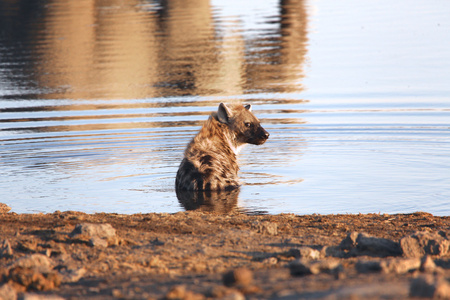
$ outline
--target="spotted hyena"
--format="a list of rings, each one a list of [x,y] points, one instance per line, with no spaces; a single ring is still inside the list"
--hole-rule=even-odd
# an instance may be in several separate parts
[[[251,105],[231,104],[225,104],[221,103],[218,108],[217,112],[212,113],[199,132],[188,145],[185,151],[184,156],[176,176],[176,190],[229,190],[239,187],[238,173],[239,169],[237,158],[238,153],[244,144],[262,145],[268,138],[269,134],[260,124],[259,120],[255,117],[251,111]]]

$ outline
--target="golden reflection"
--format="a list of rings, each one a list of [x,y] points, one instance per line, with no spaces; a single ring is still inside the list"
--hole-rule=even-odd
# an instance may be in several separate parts
[[[42,94],[42,98],[97,99],[129,99],[186,95],[237,95],[254,92],[298,92],[302,90],[301,81],[306,50],[307,32],[307,15],[304,0],[280,0],[277,24],[273,29],[255,34],[244,34],[244,28],[237,16],[222,23],[218,14],[214,14],[209,0],[175,0],[163,1],[160,8],[145,9],[142,1],[136,0],[123,2],[119,0],[83,0],[72,2],[53,0],[47,5],[41,21],[43,25],[35,34],[35,49],[39,61],[35,65],[35,76],[40,88],[50,92]],[[273,23],[273,16],[269,16],[268,23]]]

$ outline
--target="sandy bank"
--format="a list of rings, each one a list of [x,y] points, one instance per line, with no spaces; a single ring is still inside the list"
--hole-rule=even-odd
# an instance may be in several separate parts
[[[186,212],[171,214],[87,214],[76,212],[56,212],[52,214],[17,214],[0,212],[0,297],[28,297],[32,294],[57,296],[68,299],[108,299],[112,298],[141,299],[331,299],[397,299],[412,296],[450,296],[450,286],[445,278],[450,275],[450,218],[433,216],[425,213],[390,215],[369,214],[359,215],[273,215],[251,216],[243,214],[220,215],[212,213]]]

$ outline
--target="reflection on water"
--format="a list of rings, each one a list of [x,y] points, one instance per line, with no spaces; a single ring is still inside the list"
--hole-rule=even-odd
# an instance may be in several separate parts
[[[0,4],[1,11],[5,12],[1,22],[5,38],[4,42],[10,54],[3,63],[4,72],[13,84],[24,83],[30,87],[28,97],[46,99],[132,99],[185,95],[237,95],[251,91],[280,92],[300,90],[299,79],[302,75],[302,63],[304,59],[306,36],[306,15],[303,1],[288,1],[281,3],[282,15],[265,16],[267,24],[274,19],[280,19],[263,31],[245,38],[240,19],[216,19],[209,0],[177,0],[149,3],[142,1],[101,1],[83,0],[70,3],[63,1],[51,1],[36,8],[37,4],[26,1],[5,2]]]
[[[0,199],[18,212],[69,210],[117,212],[169,212],[198,208],[208,211],[284,212],[307,213],[407,212],[424,210],[439,214],[449,214],[450,122],[450,39],[445,38],[450,29],[448,3],[438,7],[430,3],[399,1],[396,10],[391,10],[391,1],[370,1],[362,6],[355,0],[315,2],[306,0],[232,1],[217,0],[121,1],[110,0],[65,2],[58,0],[34,1],[14,0],[0,2]],[[270,140],[260,147],[248,146],[240,153],[242,188],[230,194],[209,194],[175,195],[174,180],[185,146],[220,102],[242,102],[252,104],[256,115],[271,134]]]
[[[177,188],[176,193],[177,197],[181,205],[187,210],[197,210],[214,212],[227,213],[231,212],[237,208],[238,200],[240,189],[236,189],[224,191],[196,191],[178,190]]]

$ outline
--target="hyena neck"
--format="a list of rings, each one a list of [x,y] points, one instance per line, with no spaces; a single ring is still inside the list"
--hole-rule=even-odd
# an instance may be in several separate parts
[[[237,142],[235,134],[230,130],[228,126],[220,123],[215,115],[212,115],[207,121],[203,128],[204,128],[207,133],[209,133],[209,138],[214,145],[219,149],[223,149],[228,148],[237,156],[244,145]]]

